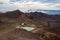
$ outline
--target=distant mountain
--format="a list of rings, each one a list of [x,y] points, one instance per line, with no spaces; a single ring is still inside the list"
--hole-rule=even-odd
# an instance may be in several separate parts
[[[38,11],[36,12],[41,12],[49,14],[54,14],[52,15],[60,14],[60,10],[46,10],[34,9],[29,9],[28,12],[33,12]]]

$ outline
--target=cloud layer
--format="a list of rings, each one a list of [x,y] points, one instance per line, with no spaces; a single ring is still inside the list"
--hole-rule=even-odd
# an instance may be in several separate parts
[[[0,11],[5,11],[14,10],[18,9],[22,11],[26,11],[30,9],[34,9],[47,10],[60,10],[60,0],[0,0]]]

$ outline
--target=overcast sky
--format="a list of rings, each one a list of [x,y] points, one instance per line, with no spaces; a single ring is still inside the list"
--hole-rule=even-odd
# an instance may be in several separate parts
[[[60,0],[0,0],[0,11],[6,11],[19,9],[20,10],[25,11],[29,9],[34,9],[47,10],[60,10]]]

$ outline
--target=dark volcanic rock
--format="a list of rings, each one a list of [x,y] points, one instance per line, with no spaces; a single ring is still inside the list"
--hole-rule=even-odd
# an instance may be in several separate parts
[[[36,29],[38,31],[36,32],[37,34],[41,34],[42,35],[41,33],[46,31],[49,32],[60,35],[60,15],[49,15],[41,12],[31,12],[31,13],[24,13],[18,10],[15,10],[15,11],[10,11],[5,13],[0,13],[0,31],[4,35],[0,36],[0,40],[41,40],[39,38],[40,35],[39,36],[34,33],[28,32],[24,30],[21,30],[21,29],[15,29],[15,30],[13,30],[11,32],[8,30],[16,28],[16,26],[19,26],[21,23],[25,23],[26,25],[25,26],[30,26],[31,27],[31,25],[34,25],[33,27],[35,27],[40,29],[40,28],[44,28],[41,30]],[[8,29],[6,31],[4,31],[4,29]],[[6,31],[8,31],[8,33]],[[46,30],[44,31],[44,30]],[[3,31],[2,31],[3,30]],[[43,30],[43,31],[42,30]],[[6,32],[6,33],[5,33]],[[49,33],[48,33],[49,34]],[[58,33],[59,33],[59,34]],[[53,34],[52,34],[53,35]],[[50,36],[49,36],[50,37]],[[60,36],[59,36],[60,37]],[[54,37],[53,38],[54,38]]]
[[[40,40],[38,36],[39,35],[33,34],[35,33],[28,32],[22,29],[14,29],[16,30],[12,30],[11,32],[6,33],[1,36],[0,35],[0,40]]]

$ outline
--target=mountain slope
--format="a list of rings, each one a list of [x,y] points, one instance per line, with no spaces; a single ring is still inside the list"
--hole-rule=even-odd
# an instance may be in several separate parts
[[[44,35],[40,33],[43,33],[45,32],[48,33],[48,34],[53,33],[53,34],[51,34],[53,36],[54,34],[57,34],[57,36],[60,35],[60,15],[49,15],[50,14],[42,13],[42,12],[30,12],[30,13],[25,13],[18,10],[7,12],[6,13],[0,13],[0,35],[2,35],[1,37],[2,37],[2,39],[0,38],[1,40],[4,40],[5,39],[8,40],[8,39],[11,40],[9,39],[10,37],[8,38],[8,35],[10,34],[12,38],[12,35],[14,36],[14,34],[17,34],[15,35],[17,38],[16,40],[20,40],[22,38],[22,40],[25,40],[23,39],[22,35],[25,35],[24,37],[25,38],[26,34],[29,34],[29,36],[26,37],[26,38],[28,38],[28,40],[39,40],[39,37],[41,37],[41,35]],[[23,26],[23,27],[27,27],[28,26],[28,27],[34,27],[35,29],[31,31],[30,32],[34,34],[30,34],[26,31],[27,33],[25,34],[24,30],[23,33],[22,32],[19,27],[19,29],[16,29],[17,26],[18,26],[20,27]],[[30,35],[34,35],[35,34],[36,35],[36,34],[40,36],[38,36],[38,39],[37,38],[35,39],[35,37],[33,36],[33,39],[30,39]],[[15,33],[15,29],[17,30],[18,33]],[[13,37],[13,40],[15,40],[14,38],[16,37]],[[24,23],[24,25],[21,24]],[[22,33],[21,35],[19,33]],[[48,36],[50,37],[49,35]],[[12,31],[14,31],[12,32]],[[3,35],[3,34],[5,34]],[[5,36],[7,36],[5,37]],[[3,38],[5,38],[3,39]],[[39,29],[39,30],[38,30]],[[41,30],[40,29],[41,29]],[[11,32],[10,32],[11,31]],[[24,34],[23,34],[24,33]],[[4,36],[5,35],[5,36]],[[20,35],[20,36],[19,36]],[[3,37],[4,36],[4,37]],[[31,37],[32,37],[32,36]],[[60,37],[60,36],[59,36]],[[29,37],[29,38],[28,38]],[[8,38],[8,39],[7,39]],[[41,39],[41,38],[40,38]],[[27,39],[26,40],[27,40]]]

